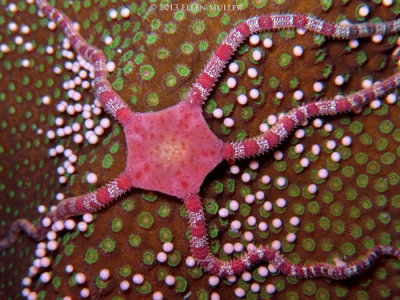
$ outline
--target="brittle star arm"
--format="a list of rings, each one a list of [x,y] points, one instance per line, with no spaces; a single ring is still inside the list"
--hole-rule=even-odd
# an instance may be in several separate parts
[[[212,55],[204,69],[200,74],[187,96],[185,100],[199,106],[203,105],[221,73],[231,56],[242,42],[252,34],[259,32],[283,29],[299,28],[303,29],[332,38],[343,39],[349,39],[367,37],[375,34],[379,34],[383,35],[395,33],[400,31],[400,20],[376,23],[369,23],[349,24],[343,25],[326,22],[315,17],[301,14],[279,14],[275,15],[266,15],[253,17],[241,23],[230,31],[229,33]],[[396,56],[400,55],[400,50],[398,47],[395,52]]]
[[[131,181],[125,172],[122,172],[116,179],[92,192],[82,195],[65,199],[58,205],[55,211],[50,213],[53,220],[63,220],[74,215],[81,215],[86,213],[90,213],[98,211],[106,207],[117,198],[129,190],[132,186]]]
[[[192,254],[200,266],[211,275],[224,276],[236,275],[241,273],[260,262],[268,262],[272,264],[285,275],[298,278],[309,278],[324,277],[334,279],[345,279],[356,275],[367,269],[381,256],[392,256],[398,259],[400,258],[400,249],[388,246],[377,245],[356,261],[347,264],[340,261],[337,265],[325,263],[315,263],[304,265],[292,263],[283,256],[278,251],[267,246],[261,246],[253,250],[246,253],[239,258],[231,260],[223,260],[219,259],[212,254],[208,243],[206,231],[206,223],[200,197],[197,195],[189,195],[183,200],[188,213],[191,238],[190,242]]]
[[[129,120],[131,113],[129,107],[112,87],[107,78],[106,58],[103,52],[99,49],[89,44],[76,30],[72,22],[65,14],[53,7],[46,0],[36,0],[37,5],[47,17],[55,22],[64,32],[66,36],[70,41],[75,51],[81,55],[85,59],[89,61],[94,67],[94,90],[97,97],[107,112],[109,114],[118,120],[123,126]]]
[[[338,97],[333,99],[313,101],[299,106],[291,110],[286,114],[270,129],[263,134],[257,136],[240,142],[225,143],[222,152],[222,156],[229,161],[242,158],[247,158],[267,152],[276,147],[288,137],[289,133],[297,127],[304,121],[317,116],[332,115],[349,112],[391,92],[396,88],[400,86],[400,73],[397,73],[382,82],[378,82],[371,88],[362,90],[350,95],[342,97]]]
[[[52,222],[59,220],[64,220],[71,216],[78,215],[82,215],[86,213],[92,213],[101,210],[127,191],[132,187],[129,177],[123,171],[116,179],[92,192],[82,195],[68,198],[64,200],[57,205],[55,210],[48,212],[41,220],[45,218],[50,218]],[[43,226],[42,222],[38,222],[35,226],[28,219],[17,219],[11,226],[8,236],[0,241],[0,251],[7,248],[16,241],[20,231],[24,231],[28,236],[35,240],[40,240],[44,238],[47,231]]]

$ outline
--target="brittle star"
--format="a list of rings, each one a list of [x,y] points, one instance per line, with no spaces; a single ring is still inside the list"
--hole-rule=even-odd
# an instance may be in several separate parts
[[[207,239],[205,219],[199,194],[200,187],[208,173],[224,160],[231,161],[263,154],[276,147],[288,137],[289,133],[308,119],[313,117],[350,112],[377,98],[384,96],[400,85],[400,72],[370,88],[361,90],[353,94],[332,99],[314,101],[298,106],[287,113],[268,131],[260,135],[241,142],[224,143],[209,128],[202,114],[202,106],[231,56],[242,42],[253,33],[282,29],[299,28],[317,33],[331,38],[348,39],[367,37],[376,34],[392,34],[400,31],[400,20],[375,24],[366,23],[344,25],[328,23],[311,16],[296,14],[264,15],[248,19],[232,29],[215,51],[184,100],[176,105],[161,111],[149,113],[132,112],[129,107],[112,88],[107,78],[106,59],[102,51],[87,43],[84,39],[74,28],[69,18],[43,0],[36,0],[37,4],[45,15],[60,26],[76,51],[83,57],[94,65],[95,72],[94,87],[95,93],[107,112],[122,124],[128,149],[125,170],[115,180],[93,192],[63,200],[55,209],[47,214],[44,218],[53,222],[66,219],[70,216],[99,211],[130,189],[135,188],[155,191],[178,197],[183,200],[188,213],[191,238],[190,245],[193,256],[204,270],[213,275],[226,276],[239,274],[260,261],[268,261],[277,267],[285,275],[300,278],[325,277],[335,279],[349,278],[365,270],[382,255],[389,255],[400,259],[400,249],[388,246],[377,245],[359,259],[349,264],[337,260],[335,265],[326,263],[316,263],[305,265],[291,263],[272,247],[262,246],[248,252],[241,257],[230,261],[220,260],[212,254]],[[18,232],[22,230],[33,238],[39,240],[43,238],[47,230],[41,221],[35,226],[27,220],[21,219],[14,222],[8,237],[0,241],[0,250],[9,246],[16,240]],[[398,60],[400,54],[400,46],[394,50],[393,57]]]

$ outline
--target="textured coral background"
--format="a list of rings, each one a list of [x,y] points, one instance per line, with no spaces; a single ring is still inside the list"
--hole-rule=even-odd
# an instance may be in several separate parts
[[[256,244],[268,244],[275,240],[282,240],[284,254],[295,262],[330,261],[337,255],[347,262],[353,260],[376,244],[399,245],[400,222],[397,216],[400,205],[399,183],[400,129],[398,124],[400,110],[399,104],[389,105],[382,101],[382,107],[376,111],[366,107],[361,113],[325,118],[335,129],[329,133],[310,124],[305,127],[306,137],[300,141],[306,148],[302,155],[296,155],[294,147],[300,140],[292,137],[278,148],[285,154],[283,161],[276,161],[271,153],[255,159],[261,164],[257,171],[249,171],[249,160],[237,162],[242,172],[247,169],[253,177],[249,183],[243,183],[238,175],[231,174],[227,163],[222,164],[208,176],[202,188],[212,247],[220,257],[227,258],[220,249],[226,243],[245,242],[241,235],[230,234],[229,223],[218,216],[217,209],[228,205],[229,200],[236,199],[241,205],[239,212],[230,214],[228,220],[242,220],[242,232],[249,230],[253,232]],[[179,199],[147,191],[135,190],[128,193],[108,208],[98,213],[86,233],[73,232],[59,235],[60,248],[50,255],[52,278],[51,283],[43,284],[35,277],[32,287],[44,299],[79,298],[80,288],[63,268],[70,263],[86,274],[93,299],[148,299],[154,291],[161,290],[166,299],[206,299],[215,290],[224,299],[235,298],[234,291],[238,286],[246,290],[246,299],[265,299],[269,297],[264,288],[269,283],[276,285],[276,299],[396,299],[400,293],[399,260],[382,258],[369,270],[360,276],[348,281],[316,280],[296,280],[277,274],[262,278],[258,277],[256,267],[249,271],[254,275],[252,281],[246,282],[240,278],[232,284],[223,279],[215,289],[208,285],[209,276],[197,268],[187,268],[185,258],[190,255],[185,211]],[[11,53],[0,53],[0,234],[5,236],[12,221],[19,217],[38,219],[37,205],[42,204],[49,206],[56,204],[55,194],[78,195],[110,181],[124,169],[125,155],[125,140],[121,127],[115,120],[96,145],[75,145],[70,136],[51,141],[35,132],[39,129],[55,129],[54,118],[60,115],[55,105],[63,99],[72,104],[62,87],[62,82],[77,76],[62,67],[67,59],[61,55],[62,31],[46,29],[47,22],[37,16],[35,6],[15,0],[20,12],[13,14],[7,7],[12,1],[0,0],[0,42],[10,45]],[[83,1],[57,1],[55,5],[80,24],[80,33],[116,63],[117,68],[108,78],[132,109],[142,112],[158,110],[171,106],[182,99],[218,43],[238,21],[258,14],[291,12],[312,14],[334,23],[347,18],[350,22],[394,20],[400,11],[400,4],[397,0],[391,7],[383,7],[380,0],[368,1],[313,1],[264,0],[237,1],[232,4],[242,4],[244,9],[240,11],[221,10],[220,13],[161,10],[159,1],[149,1],[158,5],[158,9],[150,11],[148,2],[87,0]],[[226,142],[258,134],[259,126],[268,115],[289,110],[295,102],[290,98],[296,89],[304,90],[304,101],[359,90],[362,79],[380,80],[397,71],[389,55],[396,38],[385,37],[381,43],[372,43],[370,38],[362,39],[358,48],[351,50],[347,41],[321,39],[310,33],[300,36],[291,30],[260,35],[271,37],[275,45],[269,50],[257,45],[265,54],[261,62],[254,64],[249,57],[255,47],[246,42],[233,58],[247,67],[256,66],[261,76],[251,81],[245,74],[235,75],[239,86],[230,92],[226,87],[226,81],[232,74],[225,70],[205,106],[204,114],[215,134]],[[21,282],[33,260],[36,244],[22,235],[13,247],[0,253],[0,299],[21,299]],[[69,176],[67,184],[59,184],[56,168],[64,162],[63,157],[50,158],[47,151],[58,144],[70,147],[78,157],[75,175]],[[262,211],[262,200],[250,205],[245,204],[244,195],[264,190],[267,200],[274,202],[281,197],[287,200],[286,208],[280,209],[274,205],[274,210],[267,214]],[[31,33],[22,37],[34,44],[34,50],[28,53],[20,46],[13,46],[14,33],[8,29],[9,22],[31,26]],[[248,90],[256,86],[263,94],[263,101],[251,101],[243,107],[236,103],[238,87]],[[139,290],[133,286],[126,292],[119,291],[119,283],[124,279],[130,280],[134,273],[145,273],[146,286]],[[161,251],[162,239],[173,241],[175,248],[166,263],[151,262],[151,257]],[[222,126],[222,120],[213,119],[211,112],[217,106],[223,108],[225,113],[236,121],[231,131]],[[246,228],[245,221],[250,214],[267,222],[270,228],[265,235],[256,228]],[[127,19],[111,20],[107,15],[111,8],[118,10],[123,6],[130,7],[132,15]],[[273,179],[283,175],[288,181],[288,186],[280,189],[273,183],[265,186],[259,180],[266,173]],[[334,164],[325,145],[331,139],[337,142],[343,160]],[[154,220],[149,229],[142,227],[138,216],[143,212],[151,214]],[[370,14],[364,19],[357,15],[358,8],[365,2],[370,6]],[[95,186],[88,185],[85,178],[88,171],[98,174],[99,180]],[[111,270],[110,281],[102,282],[97,276],[103,267]],[[162,281],[166,274],[177,276],[177,284],[170,288]],[[341,88],[334,85],[333,80],[339,73],[349,78]],[[298,59],[291,54],[294,45],[302,45],[306,52]],[[92,90],[82,90],[82,103],[93,103]],[[313,93],[312,86],[315,81],[322,81],[326,88],[319,94]],[[299,170],[299,159],[308,156],[312,162],[309,168]],[[349,147],[339,146],[341,137],[350,135],[354,143]],[[318,193],[312,196],[304,190],[311,183],[318,183]],[[288,220],[295,215],[299,216],[302,222],[297,229],[289,225]],[[329,178],[320,180],[315,173],[322,168],[329,169]],[[128,241],[133,234],[141,237],[140,247],[133,247]],[[263,289],[258,295],[250,291],[248,286],[257,281]],[[296,232],[297,240],[293,245],[284,241],[288,232]],[[284,224],[280,230],[272,229],[271,220],[279,217]],[[321,146],[321,154],[315,158],[309,150],[314,143]],[[82,117],[63,115],[67,123],[82,122]],[[51,95],[51,105],[41,104],[42,95]],[[105,35],[111,35],[115,41],[109,46],[103,43]],[[53,44],[55,55],[46,54],[43,48]],[[25,58],[31,60],[31,67],[23,68],[20,61]],[[60,75],[54,74],[53,67],[59,65],[64,69]],[[276,91],[282,91],[286,96],[280,101],[275,98]],[[288,64],[283,62],[285,52],[293,57]],[[160,208],[169,215],[159,214]]]

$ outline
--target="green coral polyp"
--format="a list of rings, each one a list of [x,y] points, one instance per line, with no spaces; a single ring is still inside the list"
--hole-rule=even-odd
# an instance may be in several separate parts
[[[361,188],[365,188],[368,184],[369,180],[369,177],[368,176],[364,174],[360,174],[357,178],[356,181],[357,185]]]
[[[311,281],[308,281],[303,284],[303,292],[306,296],[310,296],[314,295],[317,289],[315,283]]]
[[[359,121],[355,121],[350,124],[350,131],[355,134],[357,134],[361,133],[363,129],[363,126]]]
[[[171,210],[170,206],[169,206],[165,204],[166,205],[161,205],[157,211],[157,213],[161,218],[165,218],[169,216],[171,211]]]
[[[293,212],[297,215],[303,215],[305,211],[305,207],[302,205],[297,203],[295,204],[294,204],[293,208]]]
[[[314,223],[310,222],[304,225],[304,230],[307,232],[312,232],[315,230],[315,226]]]
[[[165,83],[167,87],[171,87],[175,86],[177,81],[176,77],[172,74],[168,74],[170,75],[167,75],[165,79]]]
[[[102,164],[102,167],[106,169],[110,168],[113,164],[113,158],[111,154],[106,154],[104,157]]]
[[[65,250],[64,250],[66,255],[68,256],[72,255],[72,254],[74,251],[74,246],[73,244],[69,244],[65,246]]]
[[[205,207],[206,211],[211,214],[216,214],[218,211],[219,206],[218,205],[216,201],[214,200],[210,200],[206,202]],[[223,188],[223,185],[222,186]]]
[[[161,241],[164,242],[170,242],[172,239],[172,234],[170,230],[171,229],[165,228],[161,228],[159,232],[159,236]]]
[[[154,66],[148,65],[144,65],[140,67],[140,74],[143,80],[149,80],[154,77],[155,71],[153,67]]]
[[[100,290],[105,289],[108,285],[109,282],[103,280],[99,277],[96,277],[95,284],[96,282],[96,287],[100,289]]]
[[[370,161],[369,163],[368,161],[367,168],[367,172],[370,174],[377,174],[379,173],[381,169],[380,164],[376,161]]]
[[[105,238],[100,244],[99,246],[103,251],[108,252],[112,252],[115,248],[116,244],[115,241],[110,238]]]
[[[179,293],[182,293],[186,291],[187,287],[187,282],[184,277],[178,276],[175,279],[175,291]]]
[[[178,64],[180,65],[177,65],[176,69],[178,74],[183,77],[187,77],[190,73],[190,68],[187,66],[182,64]]]
[[[323,288],[319,288],[316,293],[315,298],[318,300],[329,300],[330,298],[330,294],[328,290]]]
[[[151,293],[152,289],[152,286],[150,282],[146,281],[143,284],[137,287],[136,288],[137,291],[141,294],[146,295],[150,293]]]
[[[375,200],[376,204],[380,207],[384,207],[387,203],[387,199],[388,200],[385,195],[378,195]]]
[[[393,164],[396,158],[395,154],[394,154],[391,152],[388,152],[384,153],[381,157],[381,162],[384,164],[388,165]]]
[[[164,31],[168,34],[173,34],[175,33],[177,29],[177,25],[174,23],[170,22],[165,25]]]
[[[305,250],[306,250],[311,252],[315,250],[316,243],[315,243],[314,239],[310,238],[305,238],[304,240],[303,238],[302,245]]]
[[[350,201],[356,200],[357,198],[357,193],[355,189],[351,188],[346,190],[346,199]]]
[[[98,252],[95,248],[89,248],[86,253],[84,258],[86,262],[86,263],[91,264],[96,263],[99,257]]]
[[[181,50],[183,54],[188,55],[192,53],[194,49],[193,45],[190,43],[185,43],[181,46]]]
[[[205,30],[205,25],[203,21],[198,21],[194,22],[194,23],[192,27],[192,30],[194,34],[199,35]]]
[[[338,177],[333,177],[330,181],[329,179],[329,184],[330,188],[334,191],[339,191],[341,190],[343,185],[342,180]]]
[[[394,125],[390,120],[386,120],[382,122],[381,123],[379,127],[380,131],[384,134],[389,134],[394,129]]]
[[[279,62],[280,66],[284,67],[288,66],[291,62],[292,60],[292,56],[290,54],[284,53],[280,55]]]
[[[344,243],[341,247],[341,249],[344,255],[349,256],[350,256],[354,255],[356,250],[355,246],[351,243],[349,242]]]
[[[157,106],[159,103],[159,97],[157,93],[153,92],[154,93],[150,93],[147,97],[146,101],[148,105],[153,106]]]
[[[61,284],[61,280],[60,277],[56,276],[58,277],[54,277],[53,281],[52,279],[52,283],[54,287],[54,288],[58,289],[59,288]]]
[[[173,252],[168,255],[168,265],[174,267],[178,265],[180,263],[181,259],[181,255],[179,251],[178,250],[174,250]]]
[[[250,214],[251,210],[251,207],[247,204],[246,203],[242,203],[240,206],[239,211],[242,216],[246,217]]]
[[[345,166],[342,170],[343,175],[347,177],[349,177],[353,176],[354,172],[354,167],[350,166]]]
[[[386,179],[384,178],[378,178],[378,179],[375,184],[374,186],[376,191],[379,191],[377,192],[383,193],[387,191],[388,189],[388,184]]]
[[[168,272],[167,270],[163,268],[159,268],[157,271],[157,279],[160,281],[166,280],[164,279],[168,276]]]
[[[328,204],[331,203],[334,199],[333,194],[330,192],[324,192],[322,196],[323,203],[324,202]]]
[[[154,263],[155,255],[152,251],[146,251],[143,255],[143,263],[147,265],[152,265]]]
[[[340,220],[333,223],[333,230],[335,234],[339,235],[343,234],[343,233],[345,230],[346,225],[345,224],[342,220]]]
[[[158,48],[157,55],[158,59],[163,60],[167,58],[168,58],[169,54],[169,50],[165,48],[160,48],[159,50]]]
[[[331,224],[330,220],[326,217],[324,217],[324,216],[320,218],[319,223],[320,227],[324,230],[326,231],[330,229]]]
[[[121,267],[119,271],[119,274],[124,277],[128,276],[132,273],[131,272],[132,269],[130,265],[125,265]]]
[[[177,11],[176,11],[174,15],[175,20],[179,21],[183,21],[185,18],[185,12],[181,10]]]
[[[308,203],[307,207],[308,211],[312,214],[316,214],[319,213],[320,209],[320,207],[317,201],[310,201],[312,202]]]
[[[154,219],[152,215],[148,212],[144,212],[140,213],[137,219],[138,225],[144,228],[149,229],[151,228],[154,222]]]
[[[135,206],[135,202],[133,200],[129,199],[127,200],[126,200],[122,202],[122,206],[125,211],[129,212],[133,210]]]
[[[333,203],[330,207],[330,211],[332,215],[337,217],[341,215],[342,215],[344,206],[343,204],[339,202],[337,202]]]
[[[322,240],[320,243],[320,247],[322,251],[326,252],[330,252],[331,251],[333,246],[331,241],[329,240]]]
[[[136,234],[131,234],[128,239],[129,243],[131,246],[136,248],[140,246],[142,240],[140,236]]]
[[[123,223],[122,219],[117,217],[113,219],[112,224],[112,231],[114,232],[118,232],[122,229]]]
[[[381,212],[378,217],[379,221],[386,225],[390,223],[391,219],[391,217],[389,213],[387,212]]]
[[[199,51],[206,51],[209,47],[209,43],[206,41],[201,41],[198,46]]]
[[[371,145],[373,141],[372,137],[370,137],[372,136],[366,133],[362,133],[364,134],[361,134],[360,139],[361,143],[365,145]]]
[[[398,195],[393,196],[391,200],[392,206],[396,208],[400,208],[400,194],[396,194]]]
[[[397,185],[400,181],[400,175],[395,172],[393,172],[388,175],[388,183],[394,186],[395,185]]]

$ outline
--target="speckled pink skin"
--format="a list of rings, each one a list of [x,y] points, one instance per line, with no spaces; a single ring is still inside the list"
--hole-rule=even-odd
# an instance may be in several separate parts
[[[190,194],[197,194],[207,174],[217,166],[223,159],[221,152],[223,144],[209,128],[203,117],[201,107],[186,102],[182,102],[176,105],[161,111],[149,113],[133,113],[129,121],[124,126],[125,135],[128,149],[127,160],[127,165],[125,172],[131,180],[132,186],[147,190],[151,190],[182,198]]]

